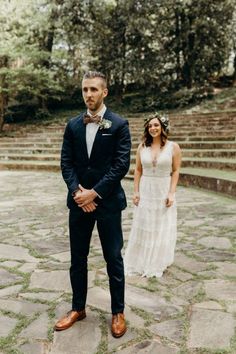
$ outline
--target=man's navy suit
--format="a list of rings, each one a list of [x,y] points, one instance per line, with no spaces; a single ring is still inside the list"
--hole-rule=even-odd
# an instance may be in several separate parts
[[[124,270],[121,252],[123,245],[123,238],[121,226],[121,212],[126,206],[126,197],[120,182],[128,171],[130,162],[130,153],[131,143],[128,122],[107,109],[104,115],[103,119],[111,121],[111,128],[97,130],[90,157],[88,155],[86,141],[86,126],[83,122],[83,114],[70,120],[65,129],[61,155],[61,164],[62,174],[68,188],[67,205],[70,210],[69,221],[70,237],[71,259],[70,276],[73,293],[72,310],[80,311],[85,308],[87,292],[87,259],[92,231],[96,222],[105,260],[107,264],[111,297],[112,314],[123,312],[124,306]],[[75,203],[72,194],[80,184],[87,189],[94,189],[99,196],[95,200],[97,207],[94,212],[86,213]]]

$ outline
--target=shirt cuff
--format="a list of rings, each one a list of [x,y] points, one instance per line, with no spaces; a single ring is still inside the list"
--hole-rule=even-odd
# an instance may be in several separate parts
[[[72,192],[71,195],[74,197],[77,191],[79,191],[79,188],[78,188]]]
[[[103,198],[96,192],[97,191],[93,189],[93,190],[97,195],[98,198],[101,199]]]

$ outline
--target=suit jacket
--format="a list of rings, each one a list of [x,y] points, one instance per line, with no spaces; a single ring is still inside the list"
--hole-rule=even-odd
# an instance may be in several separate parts
[[[95,138],[90,157],[88,157],[86,142],[86,126],[83,122],[83,113],[69,121],[65,129],[61,155],[61,166],[62,174],[68,188],[67,204],[68,208],[78,207],[73,198],[72,194],[78,187],[80,183],[84,188],[89,189],[93,188],[101,198],[97,197],[95,201],[98,205],[96,210],[97,212],[108,213],[124,209],[126,206],[126,199],[125,194],[120,182],[128,171],[130,163],[130,158],[131,140],[128,125],[128,121],[123,119],[118,115],[106,109],[103,119],[110,120],[112,124],[110,128],[106,129],[98,129]]]

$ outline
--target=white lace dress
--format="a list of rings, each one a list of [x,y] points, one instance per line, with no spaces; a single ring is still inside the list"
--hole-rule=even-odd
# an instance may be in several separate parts
[[[152,277],[152,276],[161,277],[165,269],[173,263],[177,234],[177,219],[176,200],[171,207],[166,207],[165,204],[170,185],[172,165],[173,142],[167,141],[157,160],[156,166],[154,168],[152,162],[151,147],[143,147],[140,152],[142,166],[143,172],[140,181],[139,191],[140,193],[140,200],[139,205],[134,207],[133,222],[124,258],[125,271],[126,275],[131,275],[138,274],[143,276]]]

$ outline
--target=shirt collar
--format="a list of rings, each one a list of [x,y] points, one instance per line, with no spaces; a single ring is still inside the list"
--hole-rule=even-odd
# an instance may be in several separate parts
[[[103,117],[106,111],[107,108],[104,104],[102,108],[96,115],[101,116],[101,119],[103,119]],[[87,114],[91,116],[93,115],[87,110]]]

